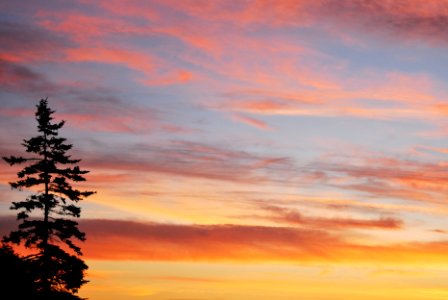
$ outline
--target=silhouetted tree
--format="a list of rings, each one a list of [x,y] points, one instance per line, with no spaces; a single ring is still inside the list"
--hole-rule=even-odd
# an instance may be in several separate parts
[[[72,148],[72,144],[67,144],[65,138],[59,137],[58,132],[65,122],[53,122],[53,111],[48,106],[47,99],[41,99],[37,106],[36,118],[38,135],[22,142],[26,152],[33,155],[29,157],[16,156],[2,157],[9,165],[28,163],[18,174],[18,181],[10,182],[10,186],[15,189],[29,188],[36,192],[22,201],[13,203],[11,209],[18,211],[17,218],[21,222],[17,230],[12,232],[2,240],[6,243],[12,243],[19,244],[24,241],[25,247],[35,250],[35,253],[24,258],[28,268],[33,271],[33,284],[37,295],[32,299],[80,299],[75,295],[82,285],[87,282],[83,277],[87,266],[81,258],[81,248],[74,243],[74,239],[85,241],[85,234],[78,229],[78,223],[74,220],[80,217],[81,208],[74,204],[95,192],[77,190],[72,187],[72,182],[86,181],[83,175],[89,172],[79,168],[77,164],[81,161],[73,158],[65,153]],[[66,252],[73,251],[73,255]]]
[[[0,246],[0,293],[3,299],[31,299],[34,294],[34,281],[31,273],[31,269],[23,259],[15,253],[9,245],[4,244]]]

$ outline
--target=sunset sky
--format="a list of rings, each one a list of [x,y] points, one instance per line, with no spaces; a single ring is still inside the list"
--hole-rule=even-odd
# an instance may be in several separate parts
[[[91,171],[79,188],[97,190],[97,194],[83,201],[80,227],[87,233],[87,241],[81,245],[88,266],[88,282],[79,294],[92,300],[291,300],[295,299],[314,300],[439,300],[448,298],[448,0],[281,0],[239,1],[166,0],[143,1],[16,1],[0,0],[0,156],[23,154],[22,139],[36,135],[35,105],[46,96],[57,120],[68,121],[60,133],[74,145],[71,155],[82,160],[80,167]],[[0,165],[0,235],[16,227],[10,202],[24,199],[29,191],[12,191],[7,183],[15,179],[16,168]]]

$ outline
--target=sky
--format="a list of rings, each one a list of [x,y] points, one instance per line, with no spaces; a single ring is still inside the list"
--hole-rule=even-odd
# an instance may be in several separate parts
[[[81,289],[80,296],[96,300],[256,300],[279,299],[336,300],[344,299],[435,300],[448,298],[448,86],[448,0],[283,0],[235,1],[169,0],[135,1],[102,0],[94,1],[4,1],[0,1],[0,156],[23,154],[22,139],[36,135],[35,105],[46,96],[57,120],[67,120],[60,134],[75,146],[70,152],[90,174],[78,188],[97,190],[97,194],[83,201],[80,228],[87,233],[87,241],[81,244],[90,282]],[[17,170],[4,164],[0,169],[0,230],[3,235],[17,225],[9,203],[25,198],[29,191],[12,191],[7,183],[14,180]]]

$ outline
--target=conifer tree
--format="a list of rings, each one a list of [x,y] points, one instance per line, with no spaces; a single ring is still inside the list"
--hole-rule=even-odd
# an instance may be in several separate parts
[[[48,106],[47,99],[41,99],[37,107],[36,115],[38,136],[23,140],[22,144],[29,156],[25,157],[19,156],[2,157],[9,165],[26,164],[24,168],[17,173],[18,180],[9,184],[14,189],[30,189],[33,193],[23,201],[13,202],[11,208],[18,211],[17,218],[20,222],[17,230],[4,237],[3,241],[7,243],[24,244],[25,247],[32,249],[34,253],[24,258],[32,269],[36,294],[34,299],[80,299],[76,294],[81,286],[87,282],[84,278],[84,272],[88,267],[80,257],[82,255],[80,247],[76,245],[74,240],[85,241],[85,234],[78,229],[78,224],[75,220],[80,217],[81,209],[75,203],[95,193],[91,191],[81,191],[72,187],[73,182],[85,181],[84,174],[88,173],[77,165],[81,160],[72,158],[66,153],[72,148],[71,144],[66,143],[66,139],[59,136],[58,132],[63,126],[65,122],[53,122],[53,111]]]

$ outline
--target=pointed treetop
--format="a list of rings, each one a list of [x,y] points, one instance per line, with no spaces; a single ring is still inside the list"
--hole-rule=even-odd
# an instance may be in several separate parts
[[[38,131],[41,132],[52,135],[58,135],[57,130],[61,128],[64,125],[65,121],[63,121],[54,124],[50,122],[54,119],[53,118],[52,115],[55,111],[49,108],[48,103],[48,98],[42,98],[36,106],[37,110],[35,114],[37,122],[38,122]]]

